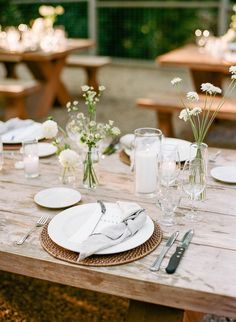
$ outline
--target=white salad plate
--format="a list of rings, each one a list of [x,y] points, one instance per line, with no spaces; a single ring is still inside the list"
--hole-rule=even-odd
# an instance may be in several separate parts
[[[222,166],[220,167],[216,167],[211,170],[211,175],[214,179],[227,183],[236,183],[236,167],[234,166]]]
[[[2,142],[5,144],[20,144],[24,141],[27,140],[36,139],[40,140],[44,138],[42,128],[42,124],[37,122],[35,122],[25,127],[23,127],[17,128],[6,133],[2,135]]]
[[[50,156],[56,153],[57,149],[57,147],[50,143],[43,142],[39,142],[38,145],[38,153],[39,157],[45,157]]]
[[[75,206],[61,212],[52,219],[48,227],[48,233],[50,237],[55,243],[64,248],[73,251],[78,251],[78,241],[77,243],[73,240],[72,236],[76,234],[78,230],[84,226],[85,231],[87,229],[86,225],[91,223],[95,226],[97,222],[97,212],[101,213],[101,209],[98,203],[91,203],[82,205]],[[118,244],[98,252],[95,254],[112,254],[129,250],[141,245],[149,239],[153,233],[154,229],[154,223],[148,215],[146,221],[141,229],[135,234],[129,238]],[[99,231],[105,227],[115,223],[119,215],[120,211],[115,203],[105,203],[106,208],[106,212],[101,219],[96,227],[96,231]],[[91,215],[96,218],[95,222],[91,221]]]
[[[34,201],[39,205],[47,208],[51,208],[56,209],[68,207],[74,205],[80,201],[81,199],[81,193],[73,189],[64,187],[54,187],[56,188],[51,188],[42,190],[37,193],[34,197]]]

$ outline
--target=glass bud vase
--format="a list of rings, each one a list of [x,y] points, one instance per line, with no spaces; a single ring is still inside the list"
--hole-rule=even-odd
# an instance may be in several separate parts
[[[75,186],[77,178],[77,169],[73,167],[64,167],[62,166],[60,171],[60,175],[59,178],[62,184],[66,185],[70,185]]]
[[[202,168],[203,173],[203,177],[205,176],[207,179],[207,174],[208,156],[208,145],[204,143],[201,143],[195,142],[191,144],[190,149],[190,159],[198,158],[203,160],[204,168],[203,170]],[[199,200],[205,200],[206,198],[206,187],[203,192],[200,195],[198,199]]]
[[[85,155],[84,161],[83,164],[83,183],[84,187],[91,190],[95,190],[97,186],[99,183],[98,178],[95,171],[95,164],[98,163],[99,157],[97,148],[95,147],[88,146],[88,149]]]

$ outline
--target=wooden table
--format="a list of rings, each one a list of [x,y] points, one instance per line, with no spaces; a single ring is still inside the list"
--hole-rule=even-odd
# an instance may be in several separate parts
[[[221,58],[214,57],[208,53],[204,52],[200,52],[196,45],[187,45],[185,46],[171,51],[161,56],[157,57],[157,61],[160,65],[165,66],[172,66],[187,67],[190,71],[195,88],[199,92],[202,83],[210,82],[219,87],[222,88],[222,80],[229,72],[229,67],[234,64]]]
[[[228,185],[215,181],[209,176],[206,201],[197,203],[197,207],[202,217],[200,222],[193,224],[185,223],[183,216],[190,204],[187,198],[183,200],[177,212],[177,226],[170,229],[163,228],[164,234],[164,241],[175,229],[180,231],[179,240],[187,229],[194,228],[195,234],[191,244],[174,275],[167,275],[164,269],[170,256],[176,248],[172,247],[159,272],[150,272],[149,267],[160,251],[161,246],[144,258],[134,262],[120,266],[96,268],[75,265],[55,259],[42,249],[39,240],[40,228],[36,230],[22,246],[16,246],[14,242],[26,232],[28,228],[32,226],[41,215],[48,214],[52,217],[60,212],[39,207],[33,201],[33,196],[42,189],[60,185],[58,177],[59,167],[55,157],[41,159],[41,174],[39,178],[33,179],[24,178],[23,171],[14,169],[14,161],[10,155],[5,161],[4,168],[1,174],[0,195],[0,269],[6,271],[95,291],[126,297],[132,300],[129,313],[128,321],[153,321],[157,322],[182,321],[182,310],[187,310],[199,312],[207,312],[236,317],[236,198],[236,185]],[[80,186],[79,189],[82,194],[82,203],[94,202],[98,199],[113,202],[117,200],[136,201],[146,208],[150,216],[154,219],[160,219],[161,211],[156,207],[154,199],[141,199],[134,196],[133,191],[133,182],[134,176],[126,165],[120,162],[117,153],[100,161],[99,170],[101,183],[96,192],[89,192]],[[236,152],[232,150],[223,150],[215,164],[209,164],[209,170],[216,165],[236,165]],[[171,317],[161,315],[165,311],[162,306],[178,308]],[[217,150],[209,148],[209,155],[212,156]]]
[[[65,86],[60,79],[62,71],[66,63],[66,59],[71,52],[88,48],[94,45],[94,41],[87,39],[68,39],[65,49],[49,52],[38,51],[32,52],[12,53],[0,52],[0,62],[3,62],[6,69],[6,77],[17,77],[15,70],[15,65],[18,63],[23,63],[28,67],[34,78],[42,83],[42,89],[34,99],[33,108],[35,111],[35,118],[45,117],[56,99],[61,106],[64,106],[71,98]]]

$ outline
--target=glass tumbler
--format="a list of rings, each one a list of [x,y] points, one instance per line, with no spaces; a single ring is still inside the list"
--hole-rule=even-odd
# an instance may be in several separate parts
[[[158,164],[158,155],[160,151],[161,142],[162,138],[162,133],[159,129],[151,128],[140,128],[135,130],[134,151],[134,159],[135,181],[135,194],[141,197],[151,198],[155,196],[157,191]]]
[[[29,140],[25,141],[22,143],[23,149],[23,157],[24,167],[25,177],[30,178],[34,178],[39,176],[39,165],[38,146],[38,142],[35,138],[34,140]]]

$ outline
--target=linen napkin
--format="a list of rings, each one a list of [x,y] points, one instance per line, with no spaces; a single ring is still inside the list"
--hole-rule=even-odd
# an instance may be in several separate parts
[[[95,231],[94,233],[88,236],[88,238],[78,245],[78,252],[80,253],[78,261],[80,261],[91,255],[108,248],[112,246],[120,243],[126,239],[132,236],[139,230],[142,228],[146,220],[146,215],[142,208],[136,203],[116,202],[120,212],[120,222],[106,226],[100,230]]]
[[[9,119],[8,121],[4,122],[0,121],[0,134],[7,133],[5,132],[10,131],[19,128],[28,126],[34,123],[34,121],[30,119],[24,120],[22,120],[16,117],[16,118]]]
[[[7,133],[3,134],[2,137],[2,142],[20,142],[26,139],[31,139],[39,137],[42,137],[42,125],[39,123],[34,122],[30,124],[28,123],[27,123],[21,127],[17,127],[11,130],[7,131]]]

